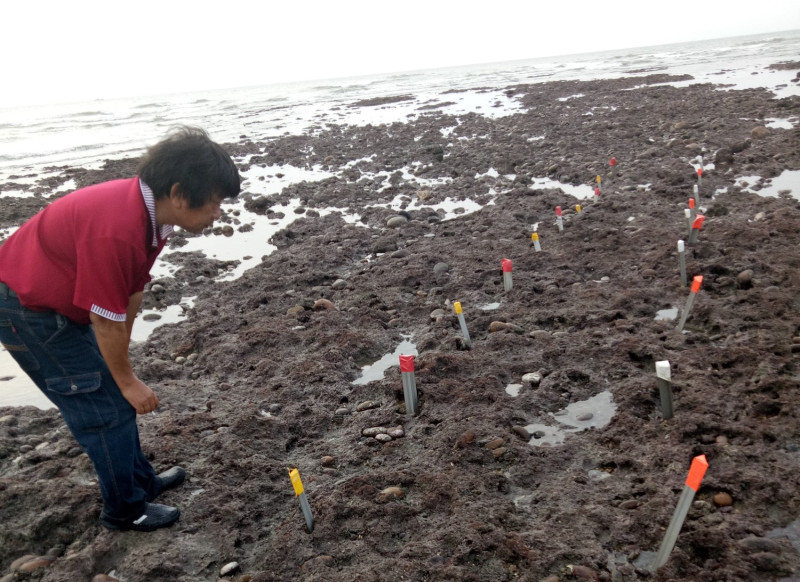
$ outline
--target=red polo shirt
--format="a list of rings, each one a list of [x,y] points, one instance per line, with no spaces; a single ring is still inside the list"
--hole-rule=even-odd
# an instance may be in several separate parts
[[[150,278],[149,271],[167,239],[153,233],[154,217],[148,209],[140,184],[139,177],[103,183],[78,190],[53,202],[28,221],[0,246],[0,279],[18,294],[20,302],[29,309],[55,311],[80,324],[90,324],[89,313],[93,312],[114,321],[125,321],[130,296],[142,290]]]

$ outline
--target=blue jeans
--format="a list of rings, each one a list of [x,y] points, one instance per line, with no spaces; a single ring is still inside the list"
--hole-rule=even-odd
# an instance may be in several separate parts
[[[59,410],[71,433],[92,461],[99,480],[103,501],[103,513],[113,519],[127,520],[142,515],[146,501],[152,500],[159,492],[154,470],[141,450],[135,409],[125,400],[100,353],[92,326],[79,325],[56,313],[32,311],[22,306],[13,292],[0,284],[0,341],[36,385]]]

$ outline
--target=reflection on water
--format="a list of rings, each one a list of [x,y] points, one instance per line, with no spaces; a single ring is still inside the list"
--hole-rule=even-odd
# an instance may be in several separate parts
[[[609,424],[617,409],[617,405],[613,401],[611,391],[604,391],[586,400],[572,403],[562,410],[550,415],[563,426],[553,426],[541,423],[533,423],[525,427],[531,436],[529,444],[536,446],[560,444],[564,442],[567,433],[579,432],[591,428],[602,428]]]
[[[362,375],[352,383],[358,385],[362,385],[367,384],[373,381],[382,380],[387,369],[393,366],[399,366],[399,355],[412,355],[417,356],[418,354],[415,344],[408,340],[412,336],[404,336],[405,339],[398,345],[394,352],[386,354],[374,363],[367,365],[362,368]]]

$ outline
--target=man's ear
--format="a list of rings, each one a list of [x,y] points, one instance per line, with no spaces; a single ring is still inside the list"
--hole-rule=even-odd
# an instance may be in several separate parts
[[[186,197],[183,191],[182,187],[180,183],[174,183],[171,187],[169,194],[169,197],[173,204],[176,204],[180,207],[187,202]]]

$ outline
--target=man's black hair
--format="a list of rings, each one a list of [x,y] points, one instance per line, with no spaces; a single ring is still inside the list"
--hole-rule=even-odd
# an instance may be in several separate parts
[[[149,148],[139,164],[138,175],[152,190],[156,200],[168,197],[174,184],[180,184],[181,191],[188,201],[190,209],[202,206],[216,195],[228,198],[236,197],[240,191],[240,177],[237,169],[229,154],[219,145],[211,140],[206,132],[199,128],[183,126],[179,128],[157,144]]]

